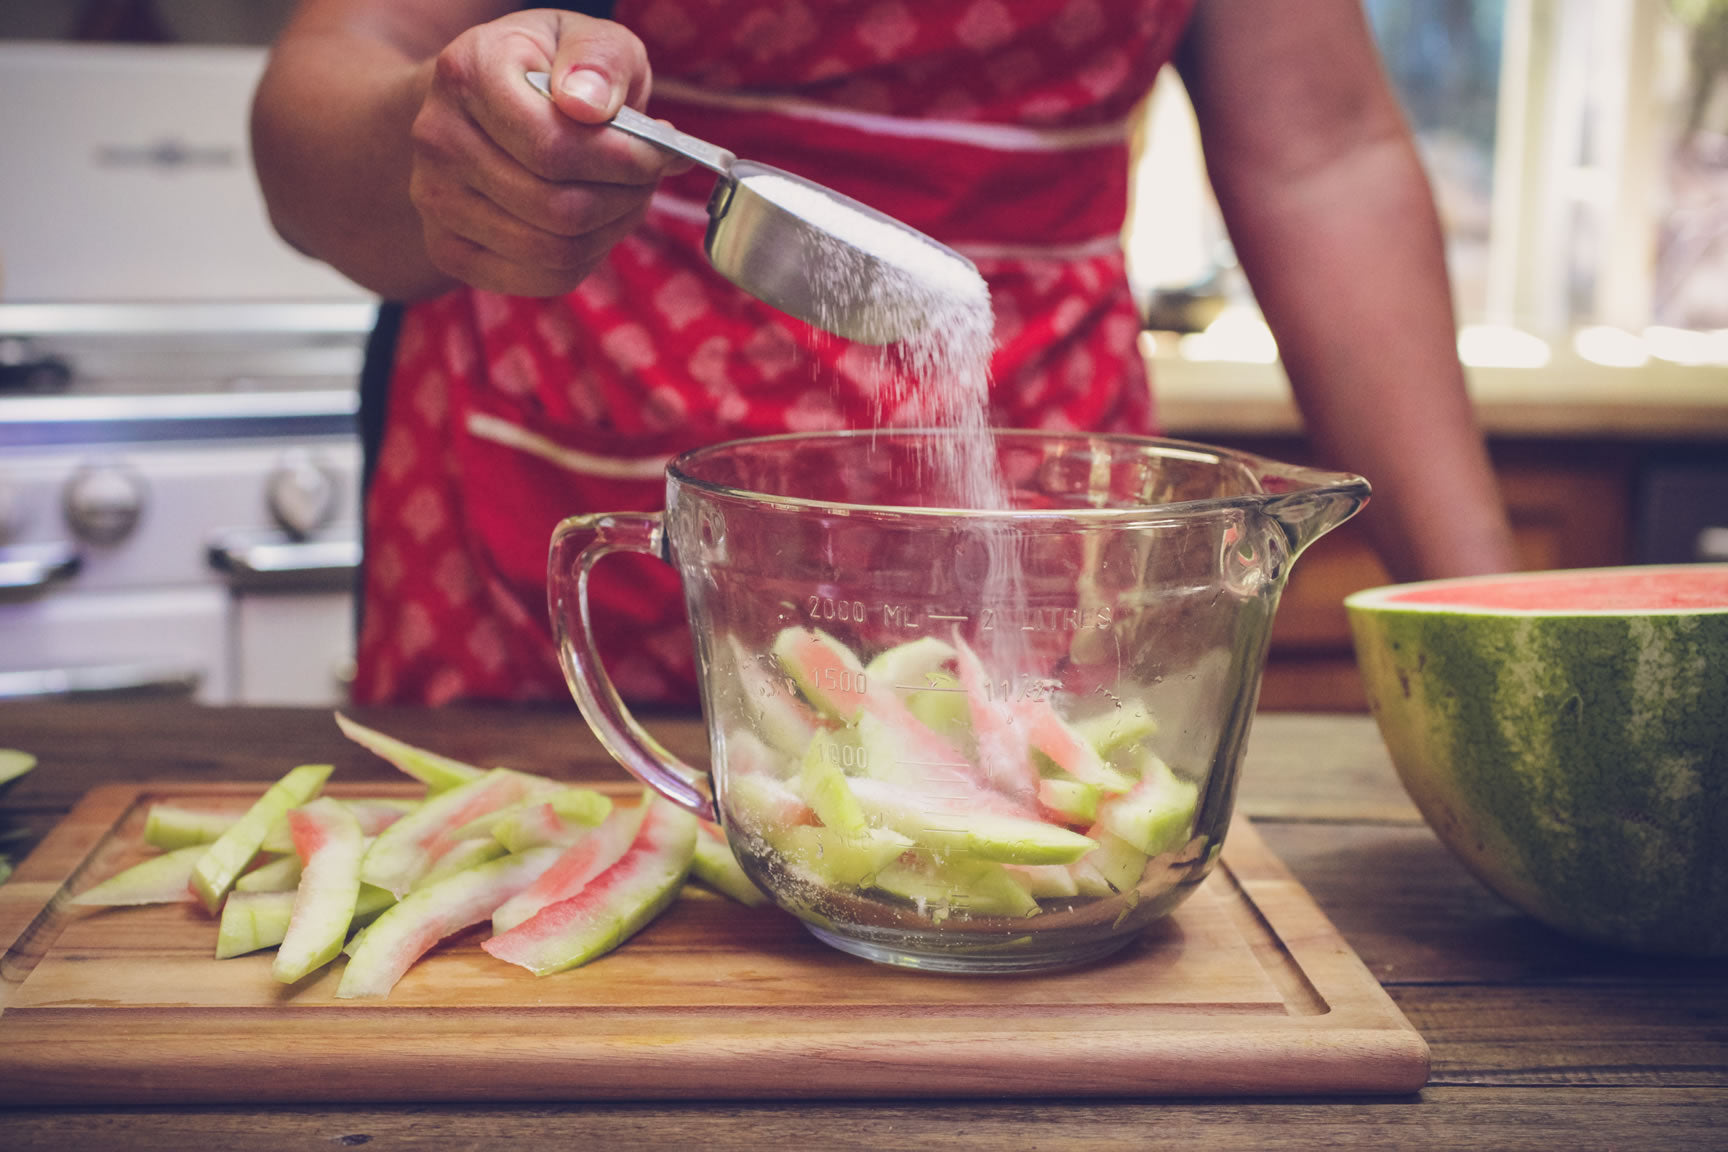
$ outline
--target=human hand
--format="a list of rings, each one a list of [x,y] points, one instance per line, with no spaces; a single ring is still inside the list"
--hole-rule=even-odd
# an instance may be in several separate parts
[[[429,87],[413,124],[409,195],[421,219],[427,256],[441,271],[477,288],[514,295],[551,297],[573,289],[616,242],[638,223],[661,176],[686,169],[690,163],[605,126],[621,105],[646,103],[651,72],[642,42],[620,25],[556,10],[520,12],[469,29],[451,41],[433,62]],[[550,101],[524,79],[529,71],[548,71],[553,79]]]

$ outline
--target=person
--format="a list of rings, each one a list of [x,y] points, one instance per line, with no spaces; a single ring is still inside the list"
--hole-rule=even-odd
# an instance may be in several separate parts
[[[1196,108],[1208,169],[1237,253],[1277,342],[1309,433],[1323,460],[1369,476],[1377,495],[1364,517],[1395,579],[1458,575],[1514,568],[1512,538],[1462,380],[1437,213],[1357,0],[919,0],[621,0],[603,10],[527,9],[499,0],[300,0],[273,47],[252,108],[255,165],[271,218],[284,239],[387,299],[362,410],[369,452],[363,603],[354,694],[361,704],[567,697],[546,622],[544,553],[554,523],[570,513],[657,508],[666,459],[697,444],[785,430],[867,425],[873,419],[864,351],[779,313],[718,278],[701,253],[711,175],[604,124],[625,103],[746,156],[810,177],[900,219],[971,256],[990,284],[996,324],[990,419],[1000,425],[1154,432],[1156,425],[1118,233],[1126,210],[1130,115],[1166,62],[1176,65]],[[627,699],[691,703],[691,643],[669,567],[622,555],[596,569],[595,619],[608,669]],[[523,79],[535,69],[551,74],[551,101]]]

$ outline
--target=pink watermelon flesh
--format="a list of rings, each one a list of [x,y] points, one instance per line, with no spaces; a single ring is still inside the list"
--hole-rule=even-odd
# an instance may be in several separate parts
[[[303,873],[297,889],[288,928],[273,964],[273,976],[280,982],[292,984],[337,956],[349,930],[359,889],[359,868],[364,838],[358,818],[335,799],[324,796],[286,814],[295,848],[303,864]]]
[[[797,629],[785,633],[783,657],[793,663],[804,677],[803,686],[806,693],[818,706],[826,705],[843,720],[851,722],[864,702],[866,694],[866,678],[860,674],[862,666],[832,638],[812,630]]]
[[[341,998],[386,996],[410,967],[448,935],[488,918],[498,906],[536,878],[556,859],[559,849],[550,845],[480,864],[410,893],[384,912],[367,930],[343,973],[335,996]]]
[[[501,934],[532,917],[542,909],[579,893],[590,881],[610,867],[627,851],[637,835],[645,809],[618,810],[592,832],[566,847],[553,863],[535,880],[496,909],[493,916],[494,933]]]
[[[955,629],[954,641],[961,684],[965,689],[978,751],[979,766],[985,786],[997,788],[1028,808],[1036,803],[1038,776],[1030,758],[1025,735],[1016,729],[1013,709],[1005,703],[990,699],[988,688],[989,676],[980,659]]]
[[[1550,572],[1432,583],[1388,594],[1384,603],[1535,612],[1570,612],[1581,611],[1640,612],[1728,610],[1728,565],[1634,567]]]
[[[649,800],[634,837],[621,856],[564,899],[546,905],[515,926],[482,942],[481,947],[493,956],[543,975],[580,964],[616,947],[655,916],[682,883],[688,871],[697,830],[695,818],[667,802]]]

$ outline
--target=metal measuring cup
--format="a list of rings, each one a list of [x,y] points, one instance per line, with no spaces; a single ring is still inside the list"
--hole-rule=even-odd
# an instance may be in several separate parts
[[[709,200],[705,250],[712,266],[734,284],[766,303],[825,331],[860,343],[882,345],[916,335],[927,323],[927,293],[919,292],[915,275],[885,256],[797,214],[773,195],[775,181],[784,181],[825,197],[875,230],[889,229],[926,246],[974,275],[977,268],[964,256],[897,220],[833,190],[779,168],[736,157],[732,152],[687,134],[626,106],[610,121],[610,125],[695,162],[719,176]],[[548,73],[528,72],[528,82],[550,97]]]

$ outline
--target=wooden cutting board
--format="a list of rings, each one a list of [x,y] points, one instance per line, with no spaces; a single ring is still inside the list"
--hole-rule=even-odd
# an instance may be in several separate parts
[[[539,979],[480,950],[481,928],[452,938],[414,966],[386,1001],[337,1001],[338,964],[290,989],[270,978],[271,952],[215,961],[216,922],[194,903],[102,910],[71,907],[69,897],[143,856],[143,816],[152,802],[242,810],[259,787],[168,783],[92,790],[0,891],[0,1103],[372,1102],[704,1098],[809,1098],[1410,1093],[1427,1081],[1429,1049],[1354,953],[1245,820],[1236,821],[1218,869],[1185,904],[1118,956],[1087,968],[1037,976],[956,977],[889,969],[828,949],[777,909],[749,909],[694,888],[624,948],[583,968]]]

